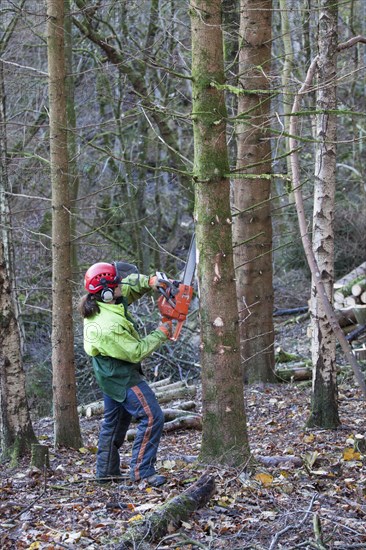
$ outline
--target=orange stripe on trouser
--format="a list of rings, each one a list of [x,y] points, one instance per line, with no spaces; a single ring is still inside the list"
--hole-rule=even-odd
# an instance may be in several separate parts
[[[133,386],[135,387],[130,388],[135,394],[137,398],[140,402],[148,418],[148,424],[146,429],[144,435],[138,455],[134,472],[135,479],[137,480],[140,478],[139,471],[139,467],[143,458],[145,451],[147,445],[150,439],[154,418],[151,410],[143,394],[137,386]]]

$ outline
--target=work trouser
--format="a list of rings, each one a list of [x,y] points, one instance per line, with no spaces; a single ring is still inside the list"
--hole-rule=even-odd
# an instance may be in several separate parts
[[[133,445],[130,467],[130,478],[135,481],[154,475],[157,451],[163,428],[164,416],[162,411],[153,392],[146,382],[142,381],[137,385],[128,389],[125,400],[120,403],[104,394],[104,419],[99,436],[97,456],[97,479],[103,479],[121,476],[119,450],[123,443],[133,415],[139,422],[135,439]]]

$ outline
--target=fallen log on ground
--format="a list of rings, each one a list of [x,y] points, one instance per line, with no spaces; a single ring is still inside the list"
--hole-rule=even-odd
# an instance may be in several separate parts
[[[202,419],[201,415],[196,415],[182,416],[170,421],[164,423],[163,430],[165,432],[175,431],[181,429],[191,429],[202,430]],[[127,441],[132,441],[136,438],[137,429],[132,428],[127,431],[126,436]]]
[[[200,479],[181,494],[174,497],[147,516],[144,520],[135,523],[124,534],[119,542],[116,550],[126,550],[132,548],[143,548],[140,544],[155,542],[162,538],[167,532],[171,533],[176,530],[181,526],[182,521],[186,521],[194,511],[206,505],[214,494],[216,490],[214,478],[208,474],[204,474]]]
[[[273,316],[277,316],[294,315],[301,313],[305,313],[309,310],[308,306],[300,306],[302,307],[290,308],[279,308],[275,310],[274,309]]]
[[[175,400],[185,398],[191,398],[195,396],[196,392],[196,386],[183,386],[170,390],[160,391],[156,391],[155,394],[160,404],[169,402]]]
[[[346,337],[349,342],[351,342],[355,340],[362,334],[366,331],[366,324],[364,324],[359,326],[349,333]]]
[[[296,354],[294,354],[287,352],[280,346],[278,348],[277,346],[275,353],[275,357],[276,363],[287,363],[297,361],[301,361],[301,357]],[[306,363],[305,359],[304,361],[303,359],[304,363]]]
[[[195,409],[196,405],[193,401],[187,402],[188,405],[194,405],[188,409],[182,407],[178,409],[179,408],[164,408],[162,409],[164,416],[164,418],[165,422],[169,422],[177,419],[177,418],[189,416],[193,413],[190,411]],[[184,406],[184,402],[182,405]]]
[[[276,368],[275,373],[276,378],[280,382],[299,382],[309,380],[311,380],[313,372],[312,366],[307,366],[307,362],[293,364],[286,368],[280,369]],[[344,369],[337,366],[336,371],[339,375]]]
[[[271,467],[269,466],[275,467],[282,466],[285,464],[291,464],[295,467],[301,467],[303,464],[303,460],[300,458],[293,455],[273,456],[259,456],[255,457],[259,462],[265,465]]]
[[[163,386],[169,385],[170,383],[171,378],[169,376],[168,378],[162,379],[157,381],[149,382],[150,387],[153,388],[157,388]]]
[[[289,368],[279,369],[277,368],[275,371],[275,375],[278,381],[283,382],[299,381],[310,380],[312,377],[312,367],[307,367],[305,362],[298,364],[295,366]]]
[[[337,289],[341,288],[345,286],[356,279],[363,276],[364,278],[366,275],[366,262],[364,262],[359,266],[357,267],[349,273],[334,283],[334,288]]]

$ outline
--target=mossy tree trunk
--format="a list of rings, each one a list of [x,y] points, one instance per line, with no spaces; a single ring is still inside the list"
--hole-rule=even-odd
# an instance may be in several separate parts
[[[194,153],[195,212],[201,321],[201,353],[203,400],[203,436],[200,456],[202,460],[224,464],[237,465],[245,463],[250,455],[247,433],[243,391],[243,381],[240,358],[239,331],[233,260],[230,199],[230,183],[227,176],[229,169],[226,135],[226,110],[224,92],[218,89],[224,82],[221,0],[191,0],[190,7],[192,34],[192,52]]]
[[[53,300],[52,325],[53,400],[55,427],[55,445],[77,448],[81,446],[81,438],[79,420],[77,412],[74,357],[73,318],[72,297],[71,248],[69,174],[67,137],[66,78],[64,39],[64,0],[47,0],[47,41],[49,76],[50,159],[51,163],[52,205],[52,293]]]
[[[271,149],[268,133],[270,106],[271,34],[271,14],[272,0],[241,0],[239,71],[241,88],[252,92],[239,95],[238,108],[238,116],[242,117],[237,125],[237,154],[236,179],[234,189],[234,223],[233,227],[238,306],[240,314],[240,329],[242,354],[246,376],[249,382],[275,382],[274,365],[273,290],[272,277],[272,230],[270,196],[271,190]],[[256,174],[255,179],[248,177],[247,174]],[[242,116],[250,112],[250,117]]]
[[[314,206],[313,215],[313,249],[316,260],[328,298],[332,303],[334,275],[334,221],[336,166],[336,143],[337,137],[335,112],[337,103],[336,98],[337,62],[337,31],[338,5],[331,0],[320,0],[319,5],[318,70],[317,109],[321,114],[317,114],[317,141],[315,171]],[[311,302],[312,330],[313,390],[311,411],[308,425],[326,428],[334,428],[340,425],[337,401],[337,381],[335,355],[336,349],[336,338],[313,280]]]

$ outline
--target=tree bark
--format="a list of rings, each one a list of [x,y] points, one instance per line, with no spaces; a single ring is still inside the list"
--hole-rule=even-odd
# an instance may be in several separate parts
[[[142,542],[147,543],[156,541],[160,539],[168,532],[178,529],[183,521],[187,520],[194,511],[206,505],[214,494],[216,490],[214,477],[204,474],[198,481],[187,489],[181,494],[174,497],[151,514],[147,518],[128,529],[121,539],[117,550],[124,550],[139,547]]]
[[[76,386],[74,360],[71,255],[70,250],[70,205],[68,171],[67,124],[66,103],[66,79],[64,41],[64,0],[47,0],[47,46],[49,71],[50,147],[52,195],[52,293],[53,300],[52,327],[53,402],[55,426],[55,445],[77,448],[81,446],[81,436],[76,403]]]
[[[19,332],[12,302],[11,286],[4,256],[3,238],[0,242],[0,373],[0,445],[2,458],[11,458],[14,463],[30,449],[31,444],[37,441],[33,430],[26,397],[25,382],[25,375],[22,364]]]
[[[230,195],[229,169],[226,136],[226,120],[227,114],[222,86],[225,80],[223,62],[223,48],[221,10],[221,0],[191,0],[190,7],[192,38],[192,62],[193,96],[194,160],[195,212],[201,318],[201,350],[203,417],[203,431],[200,458],[206,461],[232,465],[239,465],[247,462],[250,455],[244,404],[238,321],[232,246]]]
[[[236,128],[237,148],[236,178],[234,188],[234,215],[233,236],[237,294],[240,322],[241,349],[246,378],[250,382],[274,382],[274,348],[272,262],[272,230],[270,204],[271,176],[271,152],[270,141],[266,132],[269,123],[270,105],[270,82],[269,78],[271,59],[271,0],[241,0],[241,8],[239,66],[239,80],[241,89],[252,92],[239,94],[238,107],[238,117],[242,117]],[[256,174],[259,178],[251,179],[246,174]],[[246,117],[244,113],[250,113],[250,117]]]
[[[334,277],[334,220],[336,169],[336,117],[334,113],[336,109],[337,49],[337,29],[338,7],[332,0],[320,0],[318,47],[319,51],[317,67],[318,71],[317,107],[321,114],[317,115],[317,136],[313,220],[313,250],[329,302],[332,302]],[[313,278],[311,300],[312,333],[313,386],[312,401],[308,427],[317,426],[325,428],[335,428],[340,425],[337,400],[337,385],[335,355],[336,347],[336,338],[317,290],[316,283]]]
[[[48,446],[41,444],[32,444],[31,449],[31,465],[41,470],[45,467],[48,468],[50,467],[49,456],[49,450]]]
[[[313,278],[316,285],[318,295],[321,300],[328,319],[344,353],[351,366],[364,397],[366,397],[366,385],[364,376],[358,363],[353,354],[349,344],[337,320],[336,315],[328,298],[316,260],[308,233],[308,226],[305,211],[304,202],[301,189],[300,164],[298,150],[298,141],[296,137],[298,133],[297,119],[296,114],[299,109],[303,95],[309,92],[316,69],[318,59],[318,55],[312,62],[307,72],[306,78],[299,91],[296,93],[292,109],[290,129],[291,163],[292,176],[298,221],[300,230],[301,238],[308,264]],[[366,43],[366,38],[357,36],[338,46],[338,50],[346,49],[361,41]]]
[[[3,66],[0,62],[0,440],[1,458],[11,457],[14,463],[28,450],[33,442],[37,441],[33,429],[30,417],[26,395],[26,389],[25,374],[23,369],[21,347],[21,337],[17,314],[16,299],[13,282],[14,267],[12,249],[11,219],[7,193],[8,189],[6,117],[5,108],[5,87],[3,77]]]

